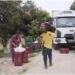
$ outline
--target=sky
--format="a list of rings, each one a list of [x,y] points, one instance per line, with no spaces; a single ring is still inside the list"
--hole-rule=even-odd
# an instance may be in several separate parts
[[[31,1],[35,1],[34,2],[36,6],[41,8],[49,12],[50,14],[52,10],[69,10],[69,9],[71,5],[75,0],[33,0]],[[27,0],[22,0],[24,2]]]

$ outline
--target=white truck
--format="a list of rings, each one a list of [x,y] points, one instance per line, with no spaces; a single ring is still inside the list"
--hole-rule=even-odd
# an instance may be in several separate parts
[[[67,11],[54,11],[52,12],[53,16],[52,14],[53,20],[53,25],[56,29],[56,35],[53,42],[54,43],[54,47],[58,48],[62,47],[66,47],[73,48],[75,45],[74,35],[75,31],[75,11],[69,10]]]

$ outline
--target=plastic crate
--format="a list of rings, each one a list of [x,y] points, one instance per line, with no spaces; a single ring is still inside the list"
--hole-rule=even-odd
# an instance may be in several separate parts
[[[42,49],[42,45],[39,43],[35,43],[33,46],[33,51],[36,52],[40,51]]]
[[[22,56],[23,52],[15,52],[14,63],[15,66],[22,66],[23,65]]]
[[[23,53],[23,58],[22,59],[23,63],[28,63],[28,53],[29,52],[25,51]]]
[[[27,45],[26,48],[26,50],[28,53],[29,54],[33,52],[32,47],[32,45]]]
[[[69,53],[69,48],[60,48],[60,53]]]

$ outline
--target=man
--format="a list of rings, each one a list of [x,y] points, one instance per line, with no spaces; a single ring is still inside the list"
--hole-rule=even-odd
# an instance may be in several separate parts
[[[43,48],[42,54],[43,54],[44,67],[47,68],[47,55],[49,59],[49,65],[52,66],[52,42],[55,35],[55,33],[51,31],[52,29],[50,25],[48,24],[50,23],[44,22],[46,23],[41,23],[41,24],[39,28],[41,32],[41,35],[40,36],[42,40]],[[51,30],[50,31],[50,29],[51,29]]]
[[[21,43],[21,39],[19,30],[17,30],[15,34],[11,37],[10,46],[11,50],[12,62],[14,62],[14,58],[15,54],[14,48],[18,47],[20,44]]]

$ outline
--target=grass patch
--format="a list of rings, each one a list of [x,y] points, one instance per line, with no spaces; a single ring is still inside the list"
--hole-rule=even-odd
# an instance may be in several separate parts
[[[4,56],[4,51],[2,50],[0,50],[0,58]]]
[[[5,57],[10,57],[10,53],[5,53],[4,50],[0,50],[0,58]]]

